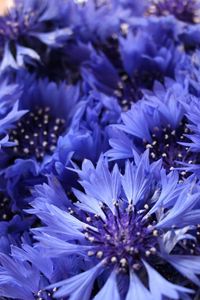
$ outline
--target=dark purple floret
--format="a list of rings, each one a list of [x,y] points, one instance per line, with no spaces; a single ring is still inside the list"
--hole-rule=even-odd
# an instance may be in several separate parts
[[[116,96],[118,100],[120,105],[123,109],[125,111],[129,109],[133,103],[138,101],[141,97],[142,99],[142,93],[140,89],[138,88],[139,84],[137,82],[136,84],[135,78],[130,78],[126,73],[122,73],[121,77],[119,78],[121,79],[119,83],[118,84],[117,88],[114,92],[114,96]]]
[[[176,253],[181,254],[186,254],[191,255],[189,254],[196,255],[200,255],[200,224],[199,224],[190,232],[194,237],[196,239],[188,240],[184,240],[179,242],[178,247],[175,248],[175,255]]]
[[[0,221],[7,221],[11,219],[13,215],[12,211],[11,210],[10,200],[8,196],[7,196],[2,192],[0,192]]]
[[[146,70],[141,68],[141,70],[137,70],[131,78],[126,72],[122,72],[120,78],[117,88],[114,92],[114,97],[115,95],[118,99],[119,103],[123,109],[125,111],[129,109],[130,109],[131,105],[141,99],[143,95],[142,88],[146,88],[151,89],[155,80],[160,80],[162,83],[163,79],[163,74],[157,70],[151,70],[151,73]]]
[[[159,16],[172,15],[173,15],[178,19],[182,21],[190,23],[194,23],[199,22],[198,13],[200,8],[200,4],[198,0],[155,0],[151,1],[151,4],[147,11],[147,14],[151,14]]]
[[[144,140],[143,142],[146,148],[150,149],[150,157],[152,161],[156,161],[162,157],[164,166],[168,171],[173,169],[179,166],[179,162],[183,163],[192,164],[198,164],[200,161],[199,153],[195,152],[191,152],[189,148],[179,143],[184,143],[189,141],[185,135],[192,133],[187,126],[187,120],[183,119],[175,130],[169,123],[166,127],[161,128],[155,127],[151,134],[152,138],[152,143],[148,143]],[[184,171],[180,173],[183,178],[187,173]]]
[[[10,141],[14,141],[16,144],[16,146],[12,148],[6,150],[9,155],[19,158],[19,157],[24,158],[35,157],[39,162],[43,159],[45,155],[50,155],[54,152],[57,142],[58,137],[62,134],[65,128],[65,120],[58,118],[53,117],[49,107],[38,107],[33,111],[29,112],[19,121],[14,129],[10,131],[9,135],[10,137]]]
[[[94,245],[94,251],[92,250],[88,251],[88,256],[95,256],[99,259],[104,259],[108,265],[117,265],[119,270],[119,271],[126,272],[132,268],[136,270],[139,270],[141,266],[141,261],[142,257],[149,257],[156,254],[157,241],[158,231],[153,228],[154,221],[153,218],[144,218],[144,216],[147,212],[149,208],[146,204],[143,210],[137,210],[132,205],[125,207],[121,207],[120,202],[116,202],[115,205],[117,211],[117,215],[113,215],[109,208],[104,205],[102,209],[107,217],[106,221],[102,220],[99,216],[90,216],[86,218],[86,222],[98,228],[98,232],[94,231],[89,227],[85,229],[85,238]]]
[[[52,291],[48,291],[40,290],[35,296],[35,300],[52,300],[53,298],[53,293],[58,289],[54,288]],[[60,299],[63,300],[63,298]]]

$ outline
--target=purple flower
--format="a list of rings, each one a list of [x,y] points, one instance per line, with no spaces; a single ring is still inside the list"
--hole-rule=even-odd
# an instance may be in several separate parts
[[[62,26],[63,21],[62,16],[66,10],[66,7],[63,8],[63,2],[59,0],[50,2],[46,1],[30,0],[28,3],[23,0],[16,0],[16,4],[10,9],[6,15],[0,17],[0,42],[3,53],[0,68],[1,71],[10,66],[14,68],[18,68],[27,64],[33,65],[43,59],[46,52],[43,47],[58,48],[64,44],[62,43],[71,37],[72,31],[68,26]]]
[[[199,172],[199,130],[198,123],[200,112],[198,103],[198,99],[189,94],[188,89],[188,82],[182,84],[170,80],[166,80],[166,87],[156,82],[153,92],[148,91],[144,92],[145,97],[128,111],[122,114],[122,124],[113,125],[114,131],[111,132],[110,146],[113,148],[105,154],[112,159],[134,158],[134,151],[141,153],[146,149],[149,148],[152,161],[163,158],[163,165],[168,171],[177,168],[181,170],[180,175],[182,177],[188,176],[187,171],[193,172],[197,175]],[[190,107],[192,102],[192,109]]]
[[[147,150],[142,157],[136,157],[136,166],[127,161],[124,173],[120,172],[117,165],[109,172],[108,163],[100,158],[96,168],[89,161],[85,161],[81,170],[75,170],[80,177],[81,190],[74,189],[74,194],[78,201],[68,207],[68,212],[54,205],[50,193],[35,198],[32,204],[33,208],[28,211],[39,217],[45,226],[34,229],[35,237],[39,241],[39,245],[48,256],[55,259],[62,257],[71,257],[75,260],[82,257],[82,271],[77,274],[52,285],[48,288],[58,288],[54,295],[56,297],[72,297],[77,300],[81,297],[85,300],[91,299],[91,295],[96,299],[110,299],[111,295],[115,295],[115,299],[144,299],[147,295],[149,299],[160,299],[164,296],[173,299],[184,299],[187,293],[194,292],[185,286],[182,276],[199,286],[200,284],[198,277],[200,261],[199,256],[194,254],[194,248],[190,249],[190,240],[196,245],[196,239],[191,233],[192,228],[197,228],[199,210],[195,208],[200,196],[198,187],[195,187],[193,180],[189,179],[184,183],[178,183],[178,177],[177,173],[166,174],[161,168],[161,161],[149,165],[148,152]],[[62,189],[59,194],[62,199]],[[184,244],[189,246],[184,250]]]

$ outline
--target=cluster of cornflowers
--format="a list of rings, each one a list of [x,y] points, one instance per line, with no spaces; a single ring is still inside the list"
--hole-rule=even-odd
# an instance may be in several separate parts
[[[200,48],[200,0],[194,0],[76,0],[16,0],[0,15],[0,299],[5,300],[103,300],[200,300]]]

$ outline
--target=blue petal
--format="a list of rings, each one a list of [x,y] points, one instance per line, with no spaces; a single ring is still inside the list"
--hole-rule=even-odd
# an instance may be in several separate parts
[[[24,66],[24,56],[28,56],[33,59],[36,60],[40,61],[40,57],[37,52],[32,49],[20,46],[17,46],[16,52],[17,50],[17,56],[16,61],[17,59],[17,65],[20,67]]]
[[[111,134],[111,138],[109,139],[109,143],[112,148],[105,153],[106,156],[110,158],[110,160],[115,160],[122,159],[133,158],[133,149],[135,148],[132,142],[126,134],[118,130],[113,134]]]
[[[65,297],[70,296],[70,300],[80,300],[80,299],[84,300],[88,300],[90,299],[90,295],[93,287],[93,284],[96,278],[101,271],[102,264],[100,262],[98,265],[87,271],[79,274],[75,276],[57,283],[53,284],[52,285],[48,287],[48,289],[60,287],[60,289],[54,293],[54,297],[58,298],[61,297]]]
[[[153,298],[153,296],[143,284],[140,280],[137,275],[132,272],[130,275],[130,283],[128,292],[125,300],[131,300],[135,299],[140,300],[152,300],[156,299],[157,300],[157,298]]]
[[[153,299],[159,300],[163,300],[163,295],[171,299],[176,299],[176,300],[180,299],[180,293],[190,293],[194,292],[190,289],[174,284],[173,284],[168,281],[163,277],[154,269],[150,266],[147,262],[143,261],[147,271],[149,280],[149,286]]]
[[[84,246],[76,244],[72,244],[67,242],[63,240],[44,233],[39,233],[35,235],[35,239],[39,241],[42,248],[42,253],[43,251],[45,255],[47,255],[51,257],[57,257],[61,255],[68,255],[77,254],[83,256],[87,255],[87,253],[90,249],[90,246]],[[94,247],[91,248],[94,249]]]
[[[3,58],[0,65],[0,70],[1,72],[5,70],[7,67],[11,67],[15,69],[17,69],[18,66],[17,65],[14,58],[11,53],[9,47],[8,42],[5,46]]]
[[[34,191],[33,189],[32,194],[34,198],[37,202],[53,204],[58,207],[64,209],[65,209],[71,205],[71,203],[67,197],[67,196],[60,183],[55,176],[49,174],[48,179],[48,184],[44,183],[43,185],[38,185],[34,186]]]
[[[52,32],[45,33],[41,33],[33,32],[29,34],[35,37],[36,37],[45,44],[52,47],[57,47],[62,46],[64,40],[66,40],[70,38],[72,34],[72,32],[70,28],[64,28],[62,29],[58,29]]]
[[[129,203],[133,203],[135,206],[139,200],[143,200],[143,198],[145,194],[149,189],[151,185],[151,179],[150,175],[148,178],[147,174],[148,164],[148,151],[146,151],[144,155],[141,158],[139,165],[137,167],[133,166],[130,162],[126,162],[125,173],[122,179],[122,183],[124,191],[129,202]]]
[[[198,277],[195,275],[199,275],[200,273],[200,258],[199,256],[181,255],[171,255],[163,257],[172,265],[184,276],[188,278],[197,285],[200,286],[200,281]]]
[[[100,161],[99,159],[96,170],[90,176],[89,180],[87,180],[81,181],[81,185],[82,185],[88,195],[95,198],[99,201],[106,203],[115,215],[115,211],[114,202],[118,200],[119,196],[120,189],[121,183],[120,178],[120,174],[118,169],[116,165],[111,174],[109,170],[106,161]]]
[[[83,231],[85,224],[74,217],[67,212],[64,211],[60,209],[53,205],[37,203],[37,201],[32,204],[35,208],[28,210],[28,212],[33,214],[37,214],[37,216],[49,227],[35,228],[34,231],[36,231],[43,232],[52,234],[53,233],[57,233],[62,234],[65,238],[66,240],[81,239],[82,239],[84,235],[81,231]]]
[[[190,190],[188,190],[188,186],[186,184],[186,188],[181,191],[181,192],[173,207],[169,210],[168,214],[163,217],[157,224],[156,226],[159,228],[169,227],[173,225],[182,226],[182,222],[180,225],[180,221],[185,214],[192,210],[195,205],[199,200],[199,196],[200,196],[199,192],[197,192],[193,194],[190,193]],[[191,216],[188,220],[192,219],[192,217]],[[198,224],[198,220],[196,220],[197,225]],[[192,188],[193,184],[192,184],[190,188]],[[194,222],[194,217],[193,220]],[[189,225],[191,224],[186,224]]]
[[[27,110],[19,110],[19,104],[20,103],[16,102],[13,107],[11,111],[2,119],[0,121],[0,128],[1,132],[5,132],[12,127],[14,122],[18,121],[22,116],[28,112]]]
[[[100,203],[94,198],[87,195],[82,192],[78,191],[80,190],[73,189],[73,192],[74,194],[81,203],[77,203],[76,206],[88,212],[99,215],[104,220],[106,219],[105,215],[102,210],[100,206]]]
[[[161,187],[159,187],[159,197],[156,201],[154,205],[150,211],[149,210],[149,214],[151,214],[155,212],[158,208],[165,207],[170,207],[171,204],[174,204],[174,202],[177,198],[181,191],[184,187],[184,185],[178,185],[178,183],[179,177],[178,172],[171,172],[168,174],[167,175],[165,170],[162,170],[161,173],[161,184],[160,182]],[[161,192],[160,190],[161,188]]]
[[[112,299],[119,300],[120,300],[120,296],[118,290],[116,278],[116,271],[114,270],[109,277],[104,285],[101,289],[99,293],[95,296],[93,300],[103,300],[101,299],[108,300]]]
[[[26,261],[26,260],[30,262],[48,278],[49,278],[52,276],[53,270],[53,264],[51,260],[44,255],[43,254],[41,251],[39,251],[32,247],[26,244],[24,244],[23,246],[22,244],[22,249],[15,246],[12,246],[11,250],[14,257],[22,261]]]

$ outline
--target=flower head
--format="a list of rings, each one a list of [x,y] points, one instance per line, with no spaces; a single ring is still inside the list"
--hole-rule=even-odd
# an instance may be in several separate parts
[[[25,0],[16,0],[16,4],[3,16],[0,17],[0,38],[2,62],[0,68],[2,70],[9,66],[17,68],[26,64],[33,64],[40,61],[41,57],[44,58],[46,51],[41,51],[46,46],[54,48],[59,48],[63,43],[72,34],[71,29],[62,25],[62,18],[63,10],[65,13],[66,7],[63,8],[64,2],[62,1],[44,1],[32,0],[27,3]]]
[[[128,161],[123,175],[116,165],[110,173],[107,163],[100,158],[96,168],[89,161],[85,161],[82,170],[76,170],[81,178],[80,182],[85,192],[73,190],[78,202],[70,205],[67,212],[50,203],[54,199],[46,201],[44,195],[43,199],[35,199],[32,204],[33,208],[29,212],[37,215],[46,226],[34,229],[35,237],[39,240],[39,244],[50,257],[69,256],[75,257],[79,256],[84,258],[83,271],[74,276],[52,285],[51,287],[59,288],[54,297],[65,297],[70,296],[78,300],[80,295],[84,295],[84,300],[90,299],[91,292],[95,299],[102,299],[102,294],[106,299],[110,299],[110,294],[115,295],[115,299],[132,299],[136,294],[142,300],[147,294],[150,299],[161,299],[162,295],[176,299],[182,299],[187,292],[191,294],[192,290],[182,285],[181,276],[184,276],[199,286],[199,280],[196,275],[200,273],[199,268],[200,260],[189,247],[185,250],[183,245],[195,241],[195,237],[189,233],[192,228],[197,228],[198,221],[194,216],[200,211],[194,207],[199,199],[199,190],[190,178],[184,183],[178,183],[178,177],[176,173],[166,174],[161,168],[160,161],[149,165],[148,150],[141,158],[137,157],[135,166]],[[97,277],[99,282],[97,290],[92,288]],[[177,276],[170,276],[173,268]],[[120,280],[123,286],[122,290],[118,289]],[[159,284],[155,287],[153,283],[154,278]]]
[[[41,292],[41,289],[48,283],[53,271],[53,265],[50,259],[45,257],[39,250],[34,249],[29,245],[25,238],[22,248],[13,245],[10,256],[0,252],[0,276],[1,280],[0,287],[0,295],[7,298],[27,300],[27,299],[34,300],[42,299],[44,300],[48,300],[52,299],[52,294],[47,292]]]
[[[123,131],[122,133],[116,132],[112,133],[110,143],[113,149],[108,151],[107,155],[113,159],[134,158],[134,151],[142,152],[146,149],[150,149],[150,156],[153,161],[163,158],[163,165],[168,171],[177,168],[183,169],[180,174],[181,177],[187,176],[186,169],[192,170],[191,166],[198,165],[200,157],[198,149],[198,129],[192,125],[198,117],[199,112],[198,100],[188,93],[188,84],[183,85],[167,79],[165,88],[160,83],[156,83],[153,92],[146,92],[144,99],[130,110],[122,115],[122,124],[113,127]],[[189,106],[193,103],[193,112],[189,113]],[[120,134],[123,139],[117,139]],[[196,142],[196,147],[190,142]]]
[[[69,131],[75,110],[78,110],[79,90],[79,86],[70,86],[63,83],[57,84],[46,79],[42,80],[38,80],[31,76],[23,73],[26,79],[23,85],[21,76],[15,80],[19,81],[23,92],[15,102],[12,109],[8,109],[4,115],[0,132],[2,131],[2,135],[8,135],[10,140],[11,145],[0,149],[1,155],[0,163],[1,165],[1,182],[12,200],[13,211],[24,208],[27,204],[27,199],[30,193],[30,189],[37,183],[44,181],[43,173],[52,171],[54,153],[56,152],[58,140],[62,138]]]
[[[185,59],[184,55],[175,44],[176,34],[176,26],[173,20],[169,18],[170,19],[157,21],[150,19],[143,24],[137,23],[133,25],[125,23],[121,25],[121,30],[118,34],[111,36],[110,40],[106,41],[99,51],[92,47],[90,59],[83,64],[82,70],[82,74],[84,78],[90,85],[107,94],[118,98],[120,104],[125,110],[129,109],[132,103],[137,101],[142,97],[144,88],[152,89],[153,85],[156,80],[163,82],[165,76],[174,77],[174,70],[176,65]],[[98,43],[94,46],[98,47]]]
[[[102,153],[109,149],[109,145],[108,140],[109,136],[108,131],[108,125],[119,122],[120,118],[121,109],[114,97],[109,97],[106,95],[93,90],[89,90],[89,95],[84,97],[83,105],[80,110],[76,112],[70,129],[67,134],[62,137],[60,137],[52,160],[54,165],[54,174],[59,177],[64,184],[68,186],[75,184],[74,179],[74,172],[71,172],[69,167],[72,167],[71,160],[75,163],[80,166],[84,159],[88,159],[95,163],[98,159],[101,153]],[[75,117],[77,113],[80,117]]]
[[[10,140],[14,142],[15,146],[8,149],[6,153],[9,158],[14,160],[18,158],[27,159],[31,158],[39,162],[43,161],[45,157],[49,157],[55,150],[58,138],[67,132],[75,110],[79,96],[79,86],[68,86],[64,83],[56,85],[56,84],[45,79],[43,80],[38,80],[31,76],[25,74],[26,80],[23,86],[20,77],[20,82],[23,88],[23,92],[13,110],[7,114],[7,119],[10,114],[9,122],[5,130],[10,137]],[[72,105],[71,99],[73,99],[74,105]]]

